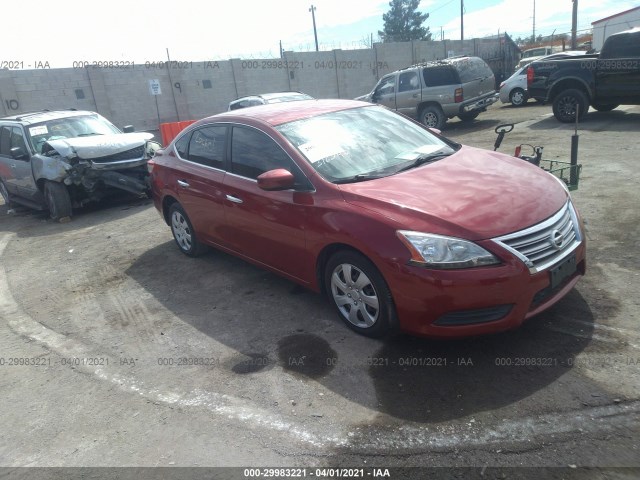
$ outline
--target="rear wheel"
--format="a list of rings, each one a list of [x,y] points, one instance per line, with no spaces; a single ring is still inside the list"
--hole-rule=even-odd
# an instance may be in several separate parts
[[[175,203],[171,205],[169,213],[171,229],[176,243],[180,249],[185,255],[193,257],[198,256],[206,252],[207,247],[198,241],[192,225],[186,213],[179,203]]]
[[[612,110],[618,107],[620,105],[618,104],[592,104],[592,107],[596,110],[602,112],[607,112]]]
[[[44,187],[44,193],[46,204],[52,220],[62,222],[70,220],[72,212],[72,206],[70,196],[68,190],[65,185],[57,182],[50,181],[46,181]]]
[[[527,103],[528,97],[526,93],[523,89],[519,88],[514,88],[511,92],[509,97],[511,102],[513,106],[518,107],[522,106]]]
[[[446,118],[441,108],[437,106],[427,106],[422,109],[420,113],[419,118],[420,122],[426,126],[432,128],[441,129],[446,122]]]
[[[581,90],[575,89],[566,89],[568,90],[561,91],[555,98],[553,102],[553,112],[556,119],[563,123],[571,123],[576,121],[576,111],[578,108],[578,120],[581,120],[587,112],[589,105],[587,97]]]
[[[324,274],[325,289],[329,296],[340,317],[349,328],[363,335],[376,338],[384,336],[389,333],[395,322],[396,313],[390,291],[384,279],[373,263],[361,254],[350,251],[342,251],[333,255],[327,263]]]

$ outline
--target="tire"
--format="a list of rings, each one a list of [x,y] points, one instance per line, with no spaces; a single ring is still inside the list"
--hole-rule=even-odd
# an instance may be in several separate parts
[[[62,222],[70,220],[72,213],[72,206],[70,196],[68,190],[65,185],[57,182],[50,181],[46,181],[44,187],[44,193],[46,205],[49,211],[51,220]]]
[[[607,112],[612,110],[618,107],[620,105],[618,104],[592,104],[592,107],[596,110],[600,112]]]
[[[389,334],[397,323],[395,308],[390,291],[384,279],[373,263],[361,254],[350,251],[339,251],[330,258],[325,267],[324,278],[325,290],[338,314],[348,327],[360,334],[370,337],[379,338]]]
[[[479,111],[475,111],[477,112],[466,113],[458,115],[458,117],[461,121],[466,122],[470,122],[474,120],[478,117],[481,112]]]
[[[518,107],[522,106],[526,104],[528,100],[528,95],[523,89],[519,88],[514,88],[510,93],[509,98],[510,102],[514,107]]]
[[[3,199],[5,204],[7,207],[11,207],[11,199],[8,191],[3,181],[0,178],[0,195]]]
[[[419,120],[422,123],[426,126],[432,128],[440,129],[443,127],[447,120],[441,108],[437,106],[427,106],[420,111]]]
[[[555,96],[552,109],[556,119],[563,123],[571,123],[576,121],[576,107],[579,106],[579,112],[578,121],[582,120],[589,107],[589,103],[587,97],[581,90],[575,89],[566,89]]]
[[[169,212],[170,224],[174,239],[181,252],[188,256],[193,257],[199,256],[206,252],[207,247],[198,241],[195,232],[187,215],[179,203],[175,203],[171,205]]]

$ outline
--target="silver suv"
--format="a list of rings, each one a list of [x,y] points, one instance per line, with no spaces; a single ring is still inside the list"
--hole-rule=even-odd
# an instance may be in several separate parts
[[[371,93],[356,99],[381,104],[420,121],[429,127],[440,129],[448,119],[456,116],[465,121],[471,121],[499,98],[495,88],[494,74],[486,63],[478,57],[459,57],[420,64],[391,73],[382,77]]]

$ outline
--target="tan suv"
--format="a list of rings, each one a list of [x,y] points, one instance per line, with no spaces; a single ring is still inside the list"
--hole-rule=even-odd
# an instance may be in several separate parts
[[[356,99],[381,104],[420,121],[429,127],[440,129],[449,118],[458,117],[464,121],[471,121],[499,98],[495,88],[494,74],[486,63],[478,57],[459,57],[420,64],[391,73],[382,77],[371,93]]]

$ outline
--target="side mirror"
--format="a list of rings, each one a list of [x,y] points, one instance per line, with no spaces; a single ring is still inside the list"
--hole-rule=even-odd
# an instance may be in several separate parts
[[[293,174],[287,170],[283,169],[275,169],[265,172],[257,177],[257,181],[258,187],[266,191],[274,191],[285,190],[293,188],[295,184],[295,178]]]
[[[127,125],[123,127],[123,132],[126,133],[133,133],[134,131],[134,126],[132,125]]]
[[[30,157],[29,156],[25,150],[21,147],[14,147],[10,149],[10,151],[11,157],[18,160],[28,159]]]

